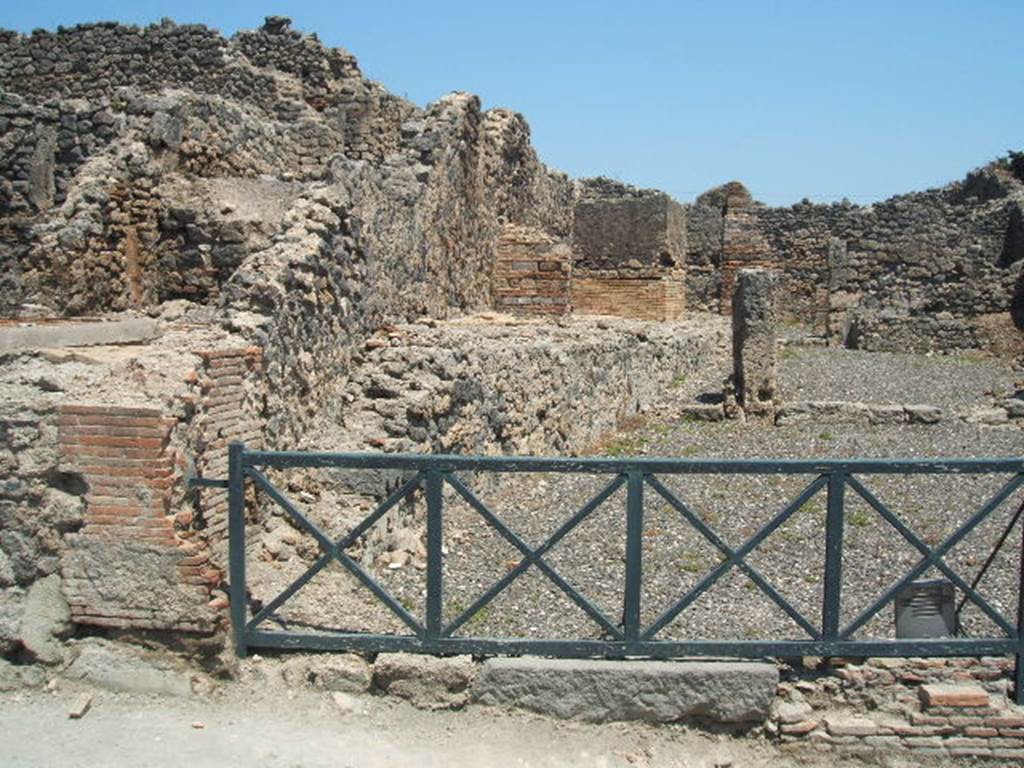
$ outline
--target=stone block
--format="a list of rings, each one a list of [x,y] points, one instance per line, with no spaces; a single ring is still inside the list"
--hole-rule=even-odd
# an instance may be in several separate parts
[[[46,681],[46,673],[37,665],[15,665],[0,657],[0,692],[16,691],[23,688],[40,688]]]
[[[778,682],[778,673],[775,665],[752,662],[683,662],[649,661],[560,660],[528,658],[493,658],[485,662],[473,688],[473,700],[482,704],[515,707],[562,718],[596,722],[635,720],[667,722],[696,718],[729,723],[761,723],[768,717]]]
[[[282,676],[290,687],[310,686],[322,690],[346,693],[360,693],[368,691],[372,684],[373,675],[371,665],[363,658],[355,654],[317,654],[313,655],[300,655],[288,658],[281,670]]]
[[[22,617],[24,613],[25,592],[17,588],[11,588],[0,591],[0,656],[10,654],[18,650],[21,646],[21,633]]]
[[[422,709],[453,709],[463,707],[469,699],[469,691],[476,674],[476,666],[469,656],[445,658],[403,653],[379,654],[373,668],[373,679],[378,688],[387,693],[407,699],[415,706]]]
[[[0,327],[0,353],[5,354],[16,350],[138,343],[155,338],[159,333],[157,321],[146,318],[132,318],[122,320],[99,322],[65,322],[50,324]]]
[[[90,638],[77,644],[72,652],[75,657],[64,674],[68,679],[85,681],[106,689],[117,692],[187,696],[192,694],[191,669],[183,662],[167,655],[152,653],[100,639]]]
[[[940,407],[923,404],[911,404],[904,406],[908,421],[912,424],[931,424],[938,423],[944,415]]]
[[[61,577],[55,574],[33,582],[26,595],[20,630],[22,644],[36,661],[51,664],[61,662],[65,656],[61,641],[70,630],[70,610],[62,590]]]

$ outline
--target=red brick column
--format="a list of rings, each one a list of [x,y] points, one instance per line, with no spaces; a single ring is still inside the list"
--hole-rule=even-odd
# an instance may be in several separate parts
[[[68,551],[63,562],[64,584],[74,622],[124,628],[201,630],[208,627],[208,618],[188,607],[190,602],[201,608],[208,599],[210,583],[219,582],[219,572],[209,568],[206,549],[178,539],[170,506],[170,492],[175,479],[175,455],[168,445],[174,420],[164,417],[158,409],[68,404],[59,409],[59,448],[62,467],[81,475],[88,486],[84,524],[80,533],[68,537]]]

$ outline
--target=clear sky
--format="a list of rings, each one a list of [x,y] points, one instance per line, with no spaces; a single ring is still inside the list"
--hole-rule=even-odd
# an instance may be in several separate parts
[[[502,106],[524,113],[531,125],[535,143],[544,161],[575,176],[607,175],[636,185],[664,189],[684,201],[719,183],[739,178],[764,202],[787,205],[806,196],[819,202],[847,198],[862,203],[963,178],[965,172],[1024,144],[1024,0],[752,1],[602,2],[537,2],[533,0],[407,3],[312,0],[225,2],[221,0],[45,0],[40,2],[0,1],[0,26],[25,31],[104,19],[143,24],[168,16],[179,22],[202,22],[227,34],[261,25],[264,15],[283,14],[295,19],[295,26],[356,54],[365,74],[421,105],[453,89],[479,93],[486,107]]]

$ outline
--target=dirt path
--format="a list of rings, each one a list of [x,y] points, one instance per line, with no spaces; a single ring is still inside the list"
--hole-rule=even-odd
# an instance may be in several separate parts
[[[66,710],[78,693],[67,690],[50,693],[6,695],[0,698],[0,765],[73,768],[97,766],[199,768],[234,765],[273,768],[394,768],[398,766],[484,767],[489,766],[616,766],[709,768],[727,765],[749,767],[798,765],[761,741],[703,734],[675,726],[593,725],[561,722],[523,714],[474,707],[461,712],[422,712],[392,700],[369,697],[351,699],[359,706],[355,712],[343,712],[327,694],[260,698],[259,692],[235,690],[212,697],[181,699],[123,695],[96,691],[91,709],[82,720],[69,720]]]

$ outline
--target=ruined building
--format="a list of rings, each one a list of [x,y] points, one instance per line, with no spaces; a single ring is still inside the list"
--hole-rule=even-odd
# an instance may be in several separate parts
[[[478,97],[456,92],[420,109],[365,78],[352,55],[293,30],[277,17],[228,39],[205,27],[166,22],[145,28],[103,23],[25,35],[0,31],[0,311],[9,334],[0,374],[0,653],[49,654],[46,642],[17,637],[3,623],[37,592],[63,585],[74,623],[116,628],[207,632],[221,620],[226,493],[191,493],[182,478],[223,476],[229,441],[288,448],[337,446],[397,450],[564,450],[637,408],[726,337],[723,328],[694,334],[610,328],[599,343],[585,331],[544,327],[566,343],[558,353],[510,330],[484,351],[512,374],[488,380],[456,373],[475,362],[462,352],[446,356],[413,345],[400,363],[419,372],[407,389],[416,407],[388,410],[398,391],[388,352],[403,334],[394,324],[448,318],[485,310],[551,318],[571,313],[674,322],[697,310],[728,315],[738,269],[763,265],[780,271],[783,316],[802,319],[831,341],[871,349],[1016,348],[1021,339],[1009,312],[1024,290],[1024,179],[997,162],[949,186],[864,207],[844,204],[767,208],[735,181],[687,202],[603,179],[575,181],[538,160],[524,117],[502,109],[482,110]],[[604,394],[569,411],[548,393],[514,392],[537,383],[524,359],[562,376],[556,385]],[[376,354],[382,371],[359,383],[373,406],[357,412],[350,379],[357,364]]]

